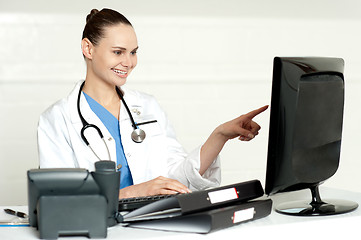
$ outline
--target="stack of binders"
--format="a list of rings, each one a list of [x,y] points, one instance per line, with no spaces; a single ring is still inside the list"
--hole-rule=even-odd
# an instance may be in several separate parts
[[[265,217],[271,213],[272,203],[272,199],[256,199],[263,196],[264,192],[260,181],[256,180],[249,181],[225,186],[212,189],[177,195],[147,205],[124,215],[124,223],[129,227],[171,231],[202,233],[207,233]]]

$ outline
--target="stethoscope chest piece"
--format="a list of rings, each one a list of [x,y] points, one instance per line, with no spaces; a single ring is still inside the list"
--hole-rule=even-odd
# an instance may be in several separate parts
[[[145,140],[146,135],[144,131],[142,129],[138,128],[136,130],[135,128],[131,134],[131,137],[134,142],[139,143],[143,142],[144,138]]]

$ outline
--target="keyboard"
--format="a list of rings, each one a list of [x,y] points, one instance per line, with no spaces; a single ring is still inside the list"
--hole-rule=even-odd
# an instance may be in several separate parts
[[[128,198],[120,199],[119,201],[118,210],[119,212],[124,211],[131,211],[137,209],[146,205],[153,202],[163,199],[173,197],[177,194],[172,194],[168,195],[159,195],[140,197]]]

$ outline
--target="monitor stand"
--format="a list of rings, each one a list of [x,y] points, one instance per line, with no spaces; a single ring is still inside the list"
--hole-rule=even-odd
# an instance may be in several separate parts
[[[319,184],[310,188],[312,196],[312,201],[310,202],[306,200],[302,201],[297,201],[293,202],[283,203],[277,206],[275,210],[279,213],[296,216],[319,216],[341,214],[346,213],[355,210],[358,206],[358,204],[354,202],[345,200],[338,200],[334,199],[325,201],[326,202],[322,201],[319,192]]]

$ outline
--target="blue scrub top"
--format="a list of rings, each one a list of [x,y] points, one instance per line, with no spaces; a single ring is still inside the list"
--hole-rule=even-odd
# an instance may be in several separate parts
[[[110,112],[84,92],[83,92],[89,105],[92,110],[98,117],[106,127],[114,139],[116,143],[116,147],[117,165],[121,164],[120,189],[124,188],[128,186],[133,185],[133,181],[132,177],[127,161],[122,144],[119,123],[118,119],[113,115]]]

